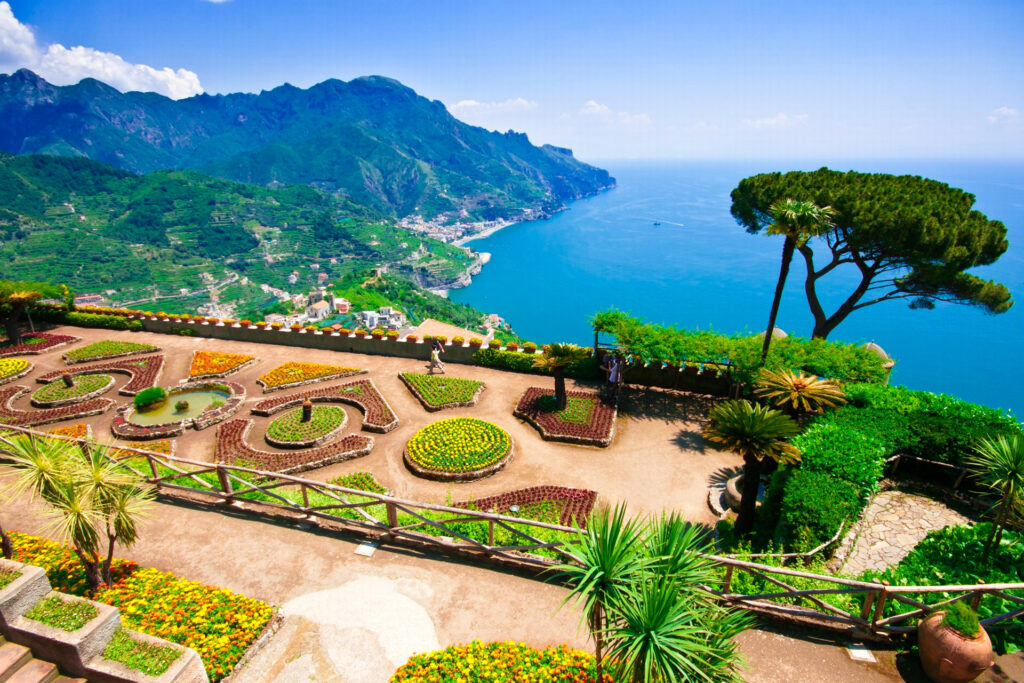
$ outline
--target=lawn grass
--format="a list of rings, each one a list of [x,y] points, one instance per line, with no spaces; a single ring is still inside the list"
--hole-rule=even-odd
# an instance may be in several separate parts
[[[129,668],[143,673],[149,676],[157,677],[165,673],[172,663],[180,657],[182,651],[176,648],[143,641],[132,637],[129,632],[122,628],[116,631],[107,646],[103,654],[104,659],[118,662]]]
[[[78,630],[98,615],[97,607],[88,602],[77,600],[68,600],[55,595],[43,599],[24,614],[26,618],[69,632],[73,632]]]

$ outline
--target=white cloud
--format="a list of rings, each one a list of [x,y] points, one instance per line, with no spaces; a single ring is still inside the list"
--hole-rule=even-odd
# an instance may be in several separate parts
[[[12,72],[19,68],[28,68],[54,84],[69,85],[88,77],[96,78],[122,91],[136,90],[158,92],[176,100],[204,92],[198,77],[194,72],[184,69],[154,68],[147,65],[130,63],[118,55],[82,46],[66,47],[58,43],[42,46],[38,44],[31,29],[17,20],[8,1],[4,0],[0,2],[0,72]]]
[[[987,120],[990,125],[995,125],[1012,123],[1017,121],[1019,117],[1019,113],[1016,109],[1005,106],[1002,106],[995,109],[987,116]]]
[[[614,111],[609,106],[599,103],[594,100],[588,100],[578,111],[579,116],[603,122],[607,124],[617,123],[629,127],[649,127],[652,123],[650,116],[644,113],[637,114],[624,111]]]
[[[492,113],[525,111],[532,110],[537,108],[537,102],[528,100],[521,97],[516,97],[500,102],[482,102],[470,99],[468,100],[462,100],[448,108],[453,114],[466,113]]]
[[[742,126],[757,129],[771,129],[786,128],[794,126],[802,122],[808,118],[807,114],[800,114],[792,117],[782,112],[774,116],[760,119],[743,119]]]

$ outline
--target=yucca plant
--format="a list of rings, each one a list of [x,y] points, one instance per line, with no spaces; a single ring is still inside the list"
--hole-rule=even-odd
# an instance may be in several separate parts
[[[533,368],[550,371],[554,377],[555,383],[555,388],[556,409],[560,411],[566,409],[567,401],[564,372],[565,368],[573,363],[580,361],[590,356],[590,350],[573,344],[563,343],[558,343],[543,346],[543,353],[533,360]]]
[[[841,386],[834,381],[794,372],[788,369],[772,370],[761,368],[754,389],[754,394],[777,407],[795,413],[820,413],[826,408],[839,407],[847,402],[845,393]]]
[[[70,540],[83,566],[90,589],[94,591],[104,583],[112,583],[111,566],[116,543],[131,547],[138,539],[138,525],[151,505],[153,496],[152,487],[111,462],[104,448],[94,445],[86,447],[68,441],[20,434],[0,438],[0,450],[12,463],[17,475],[9,491],[13,497],[25,492],[49,505],[53,530]]]
[[[978,480],[986,487],[996,492],[1001,498],[996,506],[992,527],[984,547],[982,563],[987,561],[993,547],[1001,540],[1002,530],[1013,517],[1014,512],[1024,509],[1024,438],[1020,435],[1001,435],[993,437],[981,439],[974,448],[974,452],[965,459],[965,464],[972,469]]]
[[[743,487],[739,512],[735,525],[736,534],[745,534],[753,528],[756,512],[757,495],[760,483],[761,463],[769,459],[781,464],[797,462],[800,456],[799,450],[785,440],[799,434],[799,427],[793,419],[779,411],[744,400],[731,400],[721,402],[710,411],[711,423],[704,429],[703,436],[715,449],[735,452],[744,459]]]

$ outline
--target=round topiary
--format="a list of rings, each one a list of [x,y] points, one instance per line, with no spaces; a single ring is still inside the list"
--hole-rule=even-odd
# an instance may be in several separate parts
[[[438,421],[419,429],[407,443],[405,455],[407,463],[414,473],[429,478],[445,480],[470,480],[490,475],[499,470],[506,464],[512,453],[512,439],[506,431],[491,422],[469,417],[457,417]]]
[[[303,421],[303,411],[301,407],[289,411],[272,421],[268,426],[265,438],[270,445],[285,448],[293,448],[306,447],[324,442],[344,427],[347,421],[346,413],[340,406],[314,405],[312,411],[310,421]]]
[[[166,400],[167,396],[166,390],[161,387],[149,387],[137,393],[133,400],[133,404],[136,410],[144,410],[152,407]]]
[[[178,412],[183,412],[189,410],[189,405],[188,401],[184,400],[180,400],[175,403],[175,410]]]

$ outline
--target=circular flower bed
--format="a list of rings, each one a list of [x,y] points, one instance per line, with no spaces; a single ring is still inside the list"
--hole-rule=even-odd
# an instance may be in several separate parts
[[[421,428],[407,443],[405,454],[406,464],[415,474],[427,478],[445,481],[467,481],[481,478],[497,472],[505,466],[512,455],[512,440],[509,434],[495,424],[475,418],[457,417],[439,421]]]
[[[289,411],[272,421],[268,426],[265,438],[270,445],[282,448],[305,448],[319,445],[326,442],[346,426],[347,419],[344,409],[339,406],[314,405],[312,410],[311,419],[306,422],[301,421],[303,411],[301,407]]]
[[[531,648],[521,643],[509,642],[485,643],[474,641],[468,644],[452,646],[442,650],[415,655],[392,675],[389,683],[411,683],[415,681],[462,681],[469,683],[592,683],[597,680],[593,655],[563,645],[542,650]],[[605,673],[603,683],[611,683],[612,677]]]
[[[0,358],[0,384],[15,380],[23,376],[32,370],[33,366],[29,361],[19,358]]]
[[[72,379],[72,386],[68,387],[63,380],[58,379],[47,384],[35,391],[31,398],[31,402],[34,406],[46,408],[72,404],[82,402],[106,392],[113,385],[115,380],[112,376],[104,374],[90,374],[76,377]]]

